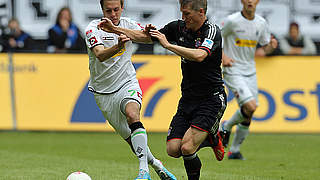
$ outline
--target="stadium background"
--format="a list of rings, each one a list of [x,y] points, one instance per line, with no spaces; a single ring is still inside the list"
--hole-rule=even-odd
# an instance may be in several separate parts
[[[7,130],[100,131],[113,131],[106,123],[86,87],[89,77],[87,54],[45,54],[39,49],[43,53],[23,54],[0,54],[0,130]],[[320,81],[318,71],[320,60],[319,56],[307,57],[294,57],[283,56],[257,59],[260,106],[254,117],[251,132],[296,132],[300,133],[320,132]],[[159,45],[145,46],[137,45],[137,50],[133,60],[144,95],[143,106],[141,113],[142,120],[149,131],[160,132],[165,132],[176,109],[177,102],[180,96],[180,87],[181,76],[179,58],[164,50]],[[0,0],[0,22],[4,27],[8,19],[13,16],[18,18],[23,29],[40,41],[45,40],[49,27],[54,23],[57,12],[63,6],[69,6],[73,13],[73,19],[82,31],[87,24],[93,19],[101,17],[101,12],[98,1],[86,0],[14,0],[8,1]],[[272,32],[280,36],[285,34],[290,21],[294,20],[298,21],[302,28],[302,32],[312,37],[314,41],[319,41],[320,18],[319,18],[320,0],[261,0],[257,11],[267,19],[270,24]],[[128,0],[125,5],[125,15],[130,17],[144,24],[151,22],[160,27],[169,21],[180,17],[177,1],[173,0]],[[208,17],[217,22],[228,14],[240,9],[241,5],[239,0],[209,0]],[[228,119],[237,107],[233,94],[228,94],[229,105],[224,118]]]

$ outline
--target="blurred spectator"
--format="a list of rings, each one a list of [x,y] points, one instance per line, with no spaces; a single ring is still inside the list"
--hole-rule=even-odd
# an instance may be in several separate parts
[[[258,44],[255,54],[256,57],[274,56],[278,56],[283,55],[283,54],[282,50],[281,50],[279,45],[272,52],[268,54],[266,54],[262,47]],[[279,39],[272,33],[271,32],[271,36],[277,40],[279,43]]]
[[[81,33],[79,29],[72,21],[72,15],[70,9],[67,7],[63,7],[59,12],[57,16],[55,25],[51,28],[49,29],[48,34],[49,37],[48,42],[48,46],[47,51],[50,53],[54,53],[79,52],[83,52],[85,51],[85,47],[84,40],[81,35]]]
[[[22,30],[17,19],[13,18],[8,22],[8,27],[4,29],[4,31],[2,35],[2,51],[6,52],[10,51],[15,52],[29,52],[33,50],[34,50],[34,46],[35,42],[30,35]]]
[[[299,27],[299,26],[296,22],[292,22],[289,27],[289,34],[280,40],[280,47],[281,49],[285,55],[315,55],[316,53],[316,47],[313,41],[307,36],[300,34]]]

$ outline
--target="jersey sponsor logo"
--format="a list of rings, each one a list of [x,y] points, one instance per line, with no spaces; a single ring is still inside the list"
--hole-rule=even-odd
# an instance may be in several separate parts
[[[89,40],[90,45],[92,46],[96,44],[97,42],[98,44],[98,42],[96,38],[97,37],[91,37]]]
[[[256,47],[257,43],[257,41],[253,40],[249,40],[241,39],[237,38],[235,41],[235,45],[241,47]]]
[[[247,31],[240,29],[234,31],[237,33],[245,33]]]
[[[214,43],[212,40],[205,38],[205,39],[201,46],[206,47],[210,49],[211,49]]]
[[[109,36],[105,37],[105,36],[101,38],[106,41],[110,41],[114,40],[114,37],[111,36],[107,37]]]
[[[111,57],[113,58],[123,55],[126,50],[125,46],[124,48],[119,51],[118,53]]]
[[[86,35],[88,38],[91,37],[93,31],[91,30],[93,29],[91,29],[87,31],[86,34]]]

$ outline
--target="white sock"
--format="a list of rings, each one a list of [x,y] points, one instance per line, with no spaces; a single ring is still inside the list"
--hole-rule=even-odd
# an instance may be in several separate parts
[[[139,160],[139,169],[142,169],[148,172],[149,172],[147,157],[148,155],[147,137],[146,130],[142,128],[138,128],[133,132],[131,134],[131,140],[135,153],[137,156]]]
[[[238,124],[237,127],[233,140],[232,144],[230,148],[230,152],[240,152],[240,146],[246,137],[248,136],[249,132],[249,127],[247,126],[241,125],[243,124]]]
[[[148,162],[156,171],[162,169],[162,165],[161,161],[155,158],[151,152],[148,146],[147,149],[147,154],[148,152],[147,156]]]
[[[240,109],[238,109],[229,120],[224,123],[224,130],[231,131],[232,127],[235,125],[240,123],[244,121],[245,119],[242,114],[241,115]]]

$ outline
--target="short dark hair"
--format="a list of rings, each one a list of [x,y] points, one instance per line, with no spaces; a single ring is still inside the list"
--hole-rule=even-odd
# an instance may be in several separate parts
[[[116,1],[114,0],[100,0],[100,3],[101,9],[104,9],[103,4],[104,6],[104,1]],[[119,0],[121,4],[121,8],[122,6],[123,8],[124,0]]]
[[[191,9],[197,11],[201,9],[199,8],[203,8],[205,12],[206,15],[207,9],[207,0],[179,0],[180,2],[181,7],[182,7],[189,4],[190,2],[191,4]]]
[[[291,22],[290,25],[290,29],[295,26],[295,28],[296,26],[298,30],[299,28],[299,24],[296,22]]]

